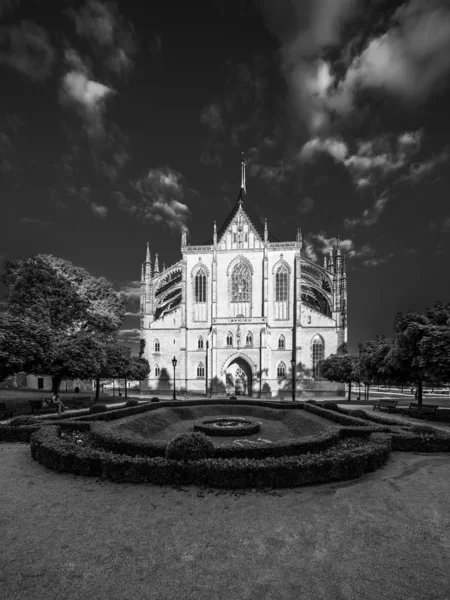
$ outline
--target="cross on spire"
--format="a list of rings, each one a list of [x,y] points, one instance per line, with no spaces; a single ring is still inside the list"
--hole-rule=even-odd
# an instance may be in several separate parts
[[[241,189],[242,191],[243,189],[246,194],[246,160],[243,152],[242,151],[241,168]]]

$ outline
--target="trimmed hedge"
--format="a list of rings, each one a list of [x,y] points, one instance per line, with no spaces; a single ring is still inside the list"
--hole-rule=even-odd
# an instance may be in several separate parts
[[[248,435],[252,435],[260,431],[261,423],[234,416],[229,417],[218,417],[215,419],[204,419],[194,424],[194,431],[198,431],[210,436],[227,437],[231,437]],[[215,427],[214,423],[227,420],[233,420],[237,421],[235,425],[231,427]]]
[[[132,407],[139,406],[139,401],[135,399],[131,399],[127,401],[125,407],[127,408]]]
[[[212,457],[214,453],[214,444],[205,434],[198,432],[187,432],[179,435],[174,438],[166,445],[165,456],[168,460],[174,460],[193,461]]]
[[[31,452],[33,458],[50,469],[82,475],[101,476],[117,482],[141,482],[159,484],[198,485],[221,488],[277,488],[298,486],[316,483],[356,478],[385,464],[390,454],[390,441],[379,436],[364,442],[357,440],[344,440],[323,453],[289,457],[269,458],[264,460],[240,459],[208,459],[186,462],[155,458],[123,456],[84,446],[79,446],[63,440],[59,437],[57,427],[45,427],[33,435],[31,441]]]
[[[96,446],[108,452],[133,456],[164,457],[165,455],[166,442],[160,441],[145,440],[138,436],[130,432],[113,430],[104,423],[100,422],[96,422],[91,424],[85,423],[91,429],[91,437]]]
[[[312,402],[308,401],[303,406],[306,411],[321,417],[338,423],[342,425],[349,425],[353,426],[366,427],[367,423],[365,420],[347,415],[340,412],[340,410],[338,411],[323,408]]]

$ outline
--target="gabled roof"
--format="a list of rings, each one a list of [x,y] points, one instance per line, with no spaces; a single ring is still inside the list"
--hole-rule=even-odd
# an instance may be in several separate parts
[[[244,202],[246,195],[244,188],[241,186],[237,200],[230,213],[221,226],[217,231],[217,239],[219,243],[226,231],[233,221],[241,208],[252,226],[260,237],[261,241],[264,241],[264,226],[260,221],[259,217],[256,215],[248,204]],[[276,237],[272,235],[269,230],[268,237],[269,242],[275,242],[279,241]],[[211,237],[204,245],[209,245],[213,244],[213,238]]]

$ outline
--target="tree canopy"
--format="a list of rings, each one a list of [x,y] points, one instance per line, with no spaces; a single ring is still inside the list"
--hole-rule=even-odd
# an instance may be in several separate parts
[[[58,390],[62,378],[92,378],[105,362],[105,343],[114,338],[123,320],[126,307],[126,297],[114,291],[112,284],[103,278],[95,278],[82,268],[74,266],[68,261],[49,255],[36,255],[28,258],[5,262],[5,271],[1,278],[7,289],[6,298],[2,306],[2,318],[0,322],[1,360],[0,372],[8,373],[24,370],[30,373],[51,375],[53,379],[53,389]],[[13,333],[13,323],[17,329],[17,334]]]

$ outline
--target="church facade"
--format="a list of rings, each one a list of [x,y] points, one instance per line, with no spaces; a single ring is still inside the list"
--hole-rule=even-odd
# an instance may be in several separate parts
[[[172,393],[174,384],[177,395],[194,394],[221,397],[236,395],[258,397],[280,397],[291,398],[295,389],[295,397],[344,393],[341,387],[321,379],[320,366],[325,357],[342,351],[347,342],[347,283],[345,261],[338,243],[325,258],[323,266],[310,261],[302,252],[302,235],[299,227],[293,241],[277,241],[269,233],[267,221],[261,226],[259,220],[250,216],[245,192],[245,166],[243,162],[238,200],[224,224],[218,229],[214,223],[212,240],[202,245],[189,245],[185,231],[181,237],[181,261],[160,271],[158,254],[152,264],[149,244],[141,272],[141,341],[144,357],[149,361],[151,372],[141,390],[157,393]],[[171,362],[175,356],[176,368]]]

